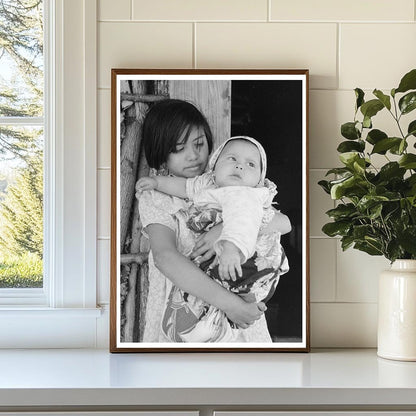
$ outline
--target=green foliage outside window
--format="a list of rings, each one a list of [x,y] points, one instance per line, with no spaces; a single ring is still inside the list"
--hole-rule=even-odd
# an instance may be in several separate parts
[[[0,117],[23,117],[28,119],[27,125],[0,124],[0,288],[42,287],[43,275],[42,265],[43,251],[43,127],[31,128],[31,117],[43,117],[43,80],[44,76],[43,45],[43,2],[39,0],[0,0]]]

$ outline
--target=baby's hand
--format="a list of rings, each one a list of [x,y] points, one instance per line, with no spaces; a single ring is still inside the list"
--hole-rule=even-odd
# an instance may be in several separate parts
[[[227,280],[232,279],[234,282],[237,278],[236,273],[237,271],[238,277],[242,276],[241,262],[241,258],[240,251],[233,243],[227,241],[223,241],[223,249],[218,259],[219,267],[219,274],[222,280]]]
[[[140,194],[142,192],[146,190],[150,190],[157,189],[158,185],[157,179],[154,177],[142,177],[137,181],[136,186],[136,196]]]

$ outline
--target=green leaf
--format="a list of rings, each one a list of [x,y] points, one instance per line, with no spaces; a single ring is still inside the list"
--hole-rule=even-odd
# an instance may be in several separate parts
[[[384,107],[383,103],[381,102],[377,99],[373,99],[366,102],[360,107],[361,111],[364,116],[370,118],[376,115],[379,111],[383,109]]]
[[[361,140],[357,140],[359,141],[347,141],[341,142],[337,149],[338,152],[342,153],[349,152],[353,151],[362,152],[365,150],[365,142]]]
[[[343,236],[347,233],[351,226],[350,222],[348,221],[335,221],[337,222],[329,223],[325,224],[322,228],[322,231],[327,235],[331,237],[335,237],[337,235]]]
[[[361,133],[359,129],[357,127],[358,122],[348,122],[341,125],[341,135],[345,138],[349,140],[355,140],[361,137]]]
[[[408,145],[406,140],[404,139],[403,139],[400,144],[399,149],[398,155],[399,153],[399,155],[403,154],[404,150],[406,150],[406,149]]]
[[[403,178],[404,175],[406,171],[405,169],[400,167],[399,163],[395,162],[389,162],[382,167],[379,172],[378,175],[381,181],[388,181],[392,179],[393,178]]]
[[[387,253],[386,257],[391,261],[393,261],[397,259],[402,257],[403,253],[397,240],[398,239],[393,239],[388,243],[387,248]]]
[[[401,157],[398,162],[401,167],[407,169],[416,169],[416,155],[414,154],[408,153],[410,154],[406,154]]]
[[[411,122],[408,127],[408,135],[412,135],[416,137],[416,120],[415,120]]]
[[[359,88],[355,88],[356,102],[356,111],[358,111],[358,110],[364,102],[364,96],[365,94],[363,90]]]
[[[352,167],[354,162],[360,158],[359,154],[356,152],[346,152],[339,155],[339,160],[347,166]]]
[[[376,247],[368,242],[356,242],[354,246],[354,248],[367,253],[368,254],[376,256],[378,255],[382,255],[381,246],[380,248]]]
[[[345,190],[355,185],[358,179],[353,176],[350,177],[342,180],[332,185],[330,193],[332,199],[340,199],[343,195],[344,197]]]
[[[403,153],[407,148],[408,144],[406,140],[405,139],[401,139],[400,143],[396,145],[393,146],[389,149],[390,153],[398,155],[402,155]]]
[[[372,128],[372,124],[371,117],[367,116],[364,116],[363,123],[362,121],[363,128]]]
[[[402,93],[412,89],[416,89],[416,69],[412,69],[411,71],[404,75],[400,82],[399,87],[395,90],[396,94],[398,92],[402,92]]]
[[[320,185],[326,193],[330,194],[330,184],[329,182],[325,180],[322,180],[318,182],[318,185]]]
[[[371,153],[374,154],[384,154],[394,146],[400,146],[402,139],[394,137],[389,137],[379,141],[375,144]]]
[[[343,236],[341,240],[341,246],[343,251],[347,250],[349,248],[353,245],[354,241],[354,238],[351,236],[350,236],[346,235],[348,236]]]
[[[366,166],[366,160],[361,158],[354,161],[353,166],[354,171],[361,174],[364,174]]]
[[[404,230],[400,235],[398,239],[398,241],[401,247],[406,251],[414,255],[416,254],[416,228],[415,226],[411,226]]]
[[[349,203],[350,204],[341,204],[339,205],[335,208],[327,211],[326,213],[327,215],[335,220],[344,219],[352,216],[357,212],[355,207],[353,204]]]
[[[386,95],[380,90],[375,89],[373,92],[374,95],[381,101],[385,108],[386,107],[389,111],[391,108],[391,104],[390,97],[387,95]]]
[[[416,92],[411,92],[403,96],[399,101],[399,107],[402,114],[406,114],[412,111],[416,108]]]
[[[381,140],[386,138],[389,136],[384,132],[383,131],[376,129],[374,129],[370,131],[367,136],[366,141],[373,145],[374,145]]]
[[[408,186],[408,190],[406,194],[407,195],[416,196],[416,174],[414,174],[412,175],[406,179],[406,183]],[[416,219],[415,222],[416,224]]]
[[[384,201],[388,201],[388,198],[384,196],[378,195],[364,195],[361,199],[357,205],[357,209],[358,209],[363,212],[366,212],[367,210]]]
[[[353,230],[352,229],[352,234],[356,240],[360,240],[364,241],[366,235],[367,236],[368,234],[372,234],[373,230],[371,226],[372,225],[365,224],[367,225],[361,225],[355,226]]]
[[[380,203],[378,204],[377,204],[371,208],[370,209],[370,216],[369,214],[370,219],[374,220],[380,217],[382,212],[383,206],[384,205]]]
[[[350,169],[346,167],[341,167],[343,168],[335,168],[331,169],[326,172],[326,176],[331,175],[329,174],[344,175],[347,173],[350,173],[351,171]]]

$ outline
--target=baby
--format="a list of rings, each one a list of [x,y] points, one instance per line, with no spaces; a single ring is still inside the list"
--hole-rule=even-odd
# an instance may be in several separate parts
[[[254,139],[244,136],[237,136],[229,139],[215,151],[209,162],[209,173],[190,179],[168,176],[144,177],[139,180],[136,186],[136,191],[155,189],[161,192],[183,198],[188,198],[196,206],[221,210],[222,214],[224,227],[220,237],[214,245],[219,266],[219,274],[222,279],[235,279],[242,276],[241,264],[246,262],[254,253],[255,245],[264,214],[264,209],[269,208],[276,193],[275,188],[265,177],[267,166],[265,151],[261,145]]]
[[[216,260],[199,266],[223,286],[250,301],[267,301],[274,292],[280,276],[288,271],[288,264],[283,250],[280,245],[280,234],[271,237],[257,238],[263,222],[269,222],[275,213],[271,207],[273,199],[277,192],[274,184],[266,179],[267,161],[265,151],[259,142],[248,136],[236,136],[227,140],[215,151],[210,159],[207,173],[190,179],[168,176],[142,177],[136,184],[137,192],[154,189],[164,193],[182,198],[188,198],[193,204],[188,212],[182,214],[188,217],[187,225],[196,232],[206,231],[219,222],[224,223],[221,235],[214,245]],[[174,289],[171,293],[163,324],[165,332],[174,334],[168,337],[177,342],[235,341],[230,325],[218,310]],[[181,308],[187,311],[179,318]],[[195,318],[188,313],[190,309],[194,312]]]

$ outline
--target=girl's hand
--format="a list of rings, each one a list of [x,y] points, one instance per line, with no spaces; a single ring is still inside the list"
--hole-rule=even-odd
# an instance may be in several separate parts
[[[191,254],[191,259],[194,259],[200,256],[203,256],[199,259],[201,263],[210,259],[216,254],[213,248],[214,242],[217,241],[221,234],[223,227],[222,223],[214,226],[207,232],[203,234],[197,239],[193,250]]]
[[[237,298],[235,303],[234,301],[227,310],[223,310],[229,319],[243,329],[246,329],[262,316],[267,309],[266,305],[262,302],[256,303],[246,303],[242,298]]]
[[[141,177],[137,182],[135,187],[136,189],[136,196],[140,195],[140,193],[146,190],[150,190],[157,189],[158,185],[157,179],[154,177]]]

